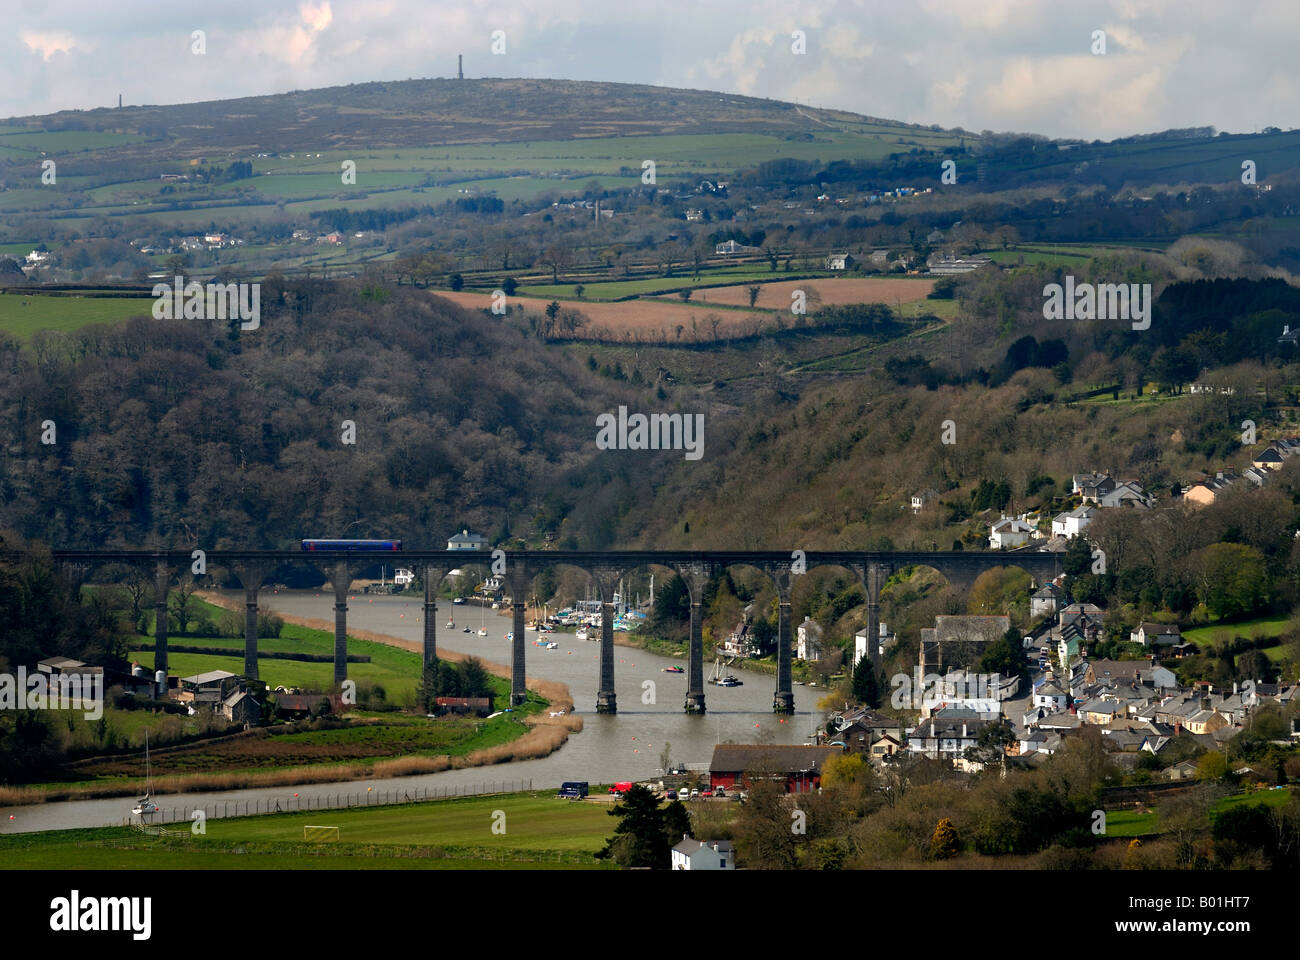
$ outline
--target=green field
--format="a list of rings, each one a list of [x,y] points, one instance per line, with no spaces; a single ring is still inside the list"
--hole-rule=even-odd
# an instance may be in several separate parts
[[[348,677],[360,683],[368,681],[384,686],[390,702],[399,703],[414,693],[420,674],[420,659],[417,653],[386,644],[348,637],[348,653],[369,656],[370,662],[349,662]],[[168,652],[169,673],[184,676],[219,669],[242,675],[244,642],[242,637],[194,636],[172,635],[172,644],[230,649],[229,655]],[[259,658],[259,678],[273,687],[280,685],[316,690],[327,690],[333,687],[333,662],[312,662]],[[278,638],[259,638],[259,652],[312,653],[333,657],[333,633],[285,623]],[[149,645],[146,649],[133,652],[132,656],[152,671],[154,663],[151,637],[139,636],[135,641]],[[198,601],[194,607],[213,620],[229,615],[228,611],[203,601]]]
[[[0,862],[6,869],[370,869],[520,867],[598,868],[607,866],[591,857],[612,833],[615,822],[604,803],[562,801],[548,791],[451,799],[378,807],[208,820],[206,835],[164,842],[123,827],[0,836]],[[339,842],[304,843],[303,825],[338,826]]]
[[[594,281],[586,282],[583,298],[589,300],[614,300],[626,297],[656,294],[682,288],[699,289],[745,283],[779,282],[808,277],[830,277],[835,276],[825,271],[815,273],[771,271],[765,265],[760,267],[752,266],[736,266],[702,271],[699,280],[694,278],[689,266],[681,266],[676,277],[658,277],[630,280]],[[517,293],[522,296],[576,299],[575,283],[520,286]]]
[[[144,298],[62,296],[16,293],[0,294],[0,331],[25,339],[41,329],[69,332],[91,324],[117,322],[132,316],[149,315],[154,301]]]
[[[1201,646],[1216,647],[1237,637],[1252,639],[1263,637],[1278,637],[1291,622],[1291,617],[1276,617],[1274,618],[1263,618],[1218,626],[1195,627],[1181,632],[1185,640],[1194,642]],[[1279,652],[1281,648],[1269,648]]]
[[[1126,810],[1115,810],[1106,812],[1106,837],[1142,837],[1158,834],[1160,830],[1158,810],[1147,813],[1138,813]],[[1226,810],[1237,806],[1262,804],[1273,807],[1285,806],[1292,795],[1293,790],[1264,790],[1236,794],[1224,798],[1216,803],[1210,814],[1211,819]]]

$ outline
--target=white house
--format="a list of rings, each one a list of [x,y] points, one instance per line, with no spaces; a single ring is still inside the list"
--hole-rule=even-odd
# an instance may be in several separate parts
[[[683,840],[673,847],[671,853],[671,870],[735,870],[733,844],[728,840],[699,841],[684,835]]]
[[[1048,581],[1030,596],[1030,615],[1035,618],[1044,615],[1054,614],[1060,606],[1064,595],[1063,591],[1053,581]]]
[[[1149,622],[1142,622],[1137,629],[1131,632],[1130,640],[1143,646],[1164,645],[1175,645],[1181,643],[1180,628],[1176,625],[1161,624]]]
[[[447,543],[447,550],[483,550],[487,548],[488,542],[486,538],[479,534],[470,532],[466,529],[450,538]]]
[[[1088,505],[1083,505],[1071,511],[1061,513],[1052,520],[1052,536],[1062,536],[1072,538],[1079,535],[1095,518],[1097,514],[1096,508]]]
[[[871,650],[868,644],[868,637],[865,630],[855,634],[855,644],[852,665],[856,667],[857,663],[865,656],[870,656]],[[880,623],[878,628],[877,647],[879,653],[882,657],[886,650],[896,638],[893,634],[889,632],[886,624]]]
[[[411,570],[404,568],[397,568],[394,573],[394,583],[403,587],[408,586],[414,582],[415,577]]]
[[[808,617],[797,627],[796,657],[808,661],[820,659],[822,650],[822,627]]]
[[[932,500],[937,496],[937,492],[933,489],[927,489],[911,495],[911,509],[914,515],[919,514],[926,503]]]
[[[991,549],[1011,548],[1024,545],[1035,532],[1035,528],[1023,518],[1011,518],[1004,517],[992,524],[989,540]]]
[[[842,254],[831,254],[826,261],[828,270],[837,271],[843,271],[852,267],[855,261],[851,254],[844,253]]]
[[[1068,696],[1053,681],[1048,681],[1039,686],[1033,693],[1033,708],[1045,708],[1048,714],[1064,711],[1068,703]]]
[[[1118,481],[1110,491],[1098,497],[1099,505],[1106,508],[1121,507],[1149,507],[1151,503],[1151,498],[1137,481]]]

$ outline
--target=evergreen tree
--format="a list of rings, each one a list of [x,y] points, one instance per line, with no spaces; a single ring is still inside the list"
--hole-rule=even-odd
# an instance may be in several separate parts
[[[612,859],[622,867],[647,867],[666,870],[670,865],[671,854],[663,811],[658,798],[645,787],[637,784],[624,795],[623,800],[608,811],[609,815],[621,818],[620,822],[602,850],[595,855],[601,859]]]
[[[880,679],[869,656],[864,655],[859,661],[853,672],[852,685],[852,692],[855,700],[866,706],[874,709],[880,707]]]
[[[670,849],[684,837],[692,834],[692,827],[689,813],[684,804],[674,798],[662,811],[666,841]]]

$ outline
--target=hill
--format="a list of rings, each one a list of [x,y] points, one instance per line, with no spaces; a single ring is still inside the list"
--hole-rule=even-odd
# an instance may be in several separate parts
[[[188,158],[205,153],[500,143],[679,134],[711,135],[756,134],[800,138],[845,128],[880,137],[909,136],[932,142],[942,130],[837,111],[823,110],[777,101],[709,91],[631,84],[542,79],[423,79],[359,84],[229,100],[74,111],[7,120],[6,146],[17,149],[35,146],[38,138],[20,141],[9,138],[44,131],[63,135],[40,148],[110,151],[122,157],[157,151],[157,142],[167,142],[170,156]]]

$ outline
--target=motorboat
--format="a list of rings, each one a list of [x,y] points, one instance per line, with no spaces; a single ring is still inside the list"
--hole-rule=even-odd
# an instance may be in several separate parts
[[[590,637],[589,631],[585,628],[579,628],[575,634],[575,638],[580,641],[587,641]]]
[[[663,669],[662,673],[663,672],[672,673],[676,674],[680,674],[685,672],[681,666],[671,666]]]
[[[741,681],[736,677],[728,675],[723,677],[716,681],[716,685],[722,687],[735,687],[743,685],[743,681]]]

